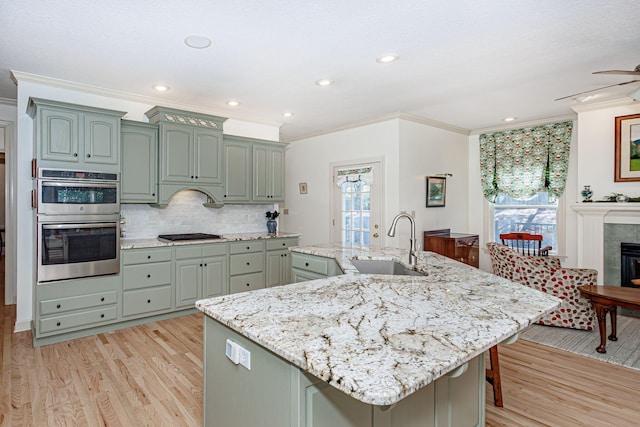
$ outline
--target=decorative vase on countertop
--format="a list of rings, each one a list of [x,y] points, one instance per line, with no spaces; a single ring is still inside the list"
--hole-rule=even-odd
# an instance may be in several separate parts
[[[593,200],[591,200],[593,193],[591,189],[590,190],[590,185],[585,185],[583,191],[582,189],[581,194],[583,198],[583,202],[590,202]]]
[[[277,230],[277,223],[275,220],[279,215],[280,214],[276,211],[272,212],[268,211],[267,213],[266,211],[266,217],[268,218],[267,223],[267,229],[269,234],[275,234]]]

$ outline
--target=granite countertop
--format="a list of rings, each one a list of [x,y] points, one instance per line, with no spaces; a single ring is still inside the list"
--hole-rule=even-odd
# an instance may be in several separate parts
[[[195,305],[206,314],[343,392],[365,403],[376,405],[393,404],[481,354],[494,345],[512,336],[561,304],[559,299],[431,252],[420,252],[416,270],[428,274],[423,276],[360,275],[348,260],[354,257],[365,259],[391,259],[407,264],[408,250],[355,247],[328,244],[324,245],[292,248],[291,251],[335,258],[347,274],[339,276],[198,301]]]
[[[262,233],[239,233],[222,235],[221,238],[200,240],[178,241],[170,242],[166,241],[162,241],[157,238],[137,238],[139,239],[125,238],[121,238],[121,249],[151,248],[156,247],[178,246],[187,245],[213,243],[230,242],[248,240],[255,240],[281,238],[301,237],[299,233],[294,233],[280,232],[276,234]]]

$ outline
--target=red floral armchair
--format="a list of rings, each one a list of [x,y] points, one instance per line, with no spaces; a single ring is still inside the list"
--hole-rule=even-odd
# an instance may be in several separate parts
[[[511,280],[552,295],[563,300],[563,304],[556,310],[542,317],[537,323],[545,325],[587,330],[593,330],[597,317],[589,301],[581,296],[577,287],[583,285],[597,285],[597,271],[592,269],[576,268],[562,268],[559,259],[554,257],[547,257],[525,256],[499,243],[490,242],[486,244],[488,249],[494,274]]]

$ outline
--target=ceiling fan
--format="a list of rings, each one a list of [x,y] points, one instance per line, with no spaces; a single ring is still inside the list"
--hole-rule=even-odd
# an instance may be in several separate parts
[[[555,99],[555,101],[571,98],[588,93],[593,92],[612,87],[618,86],[622,86],[634,83],[640,82],[640,79],[635,79],[630,81],[625,82],[606,86],[595,89],[585,91],[570,95]],[[610,70],[593,72],[592,74],[606,74],[625,75],[640,76],[640,64],[635,67],[635,70]]]

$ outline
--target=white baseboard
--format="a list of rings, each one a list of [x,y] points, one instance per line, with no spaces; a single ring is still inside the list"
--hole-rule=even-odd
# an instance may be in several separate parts
[[[31,330],[31,322],[30,320],[28,321],[22,321],[20,322],[16,321],[14,329],[14,333],[26,331]]]

